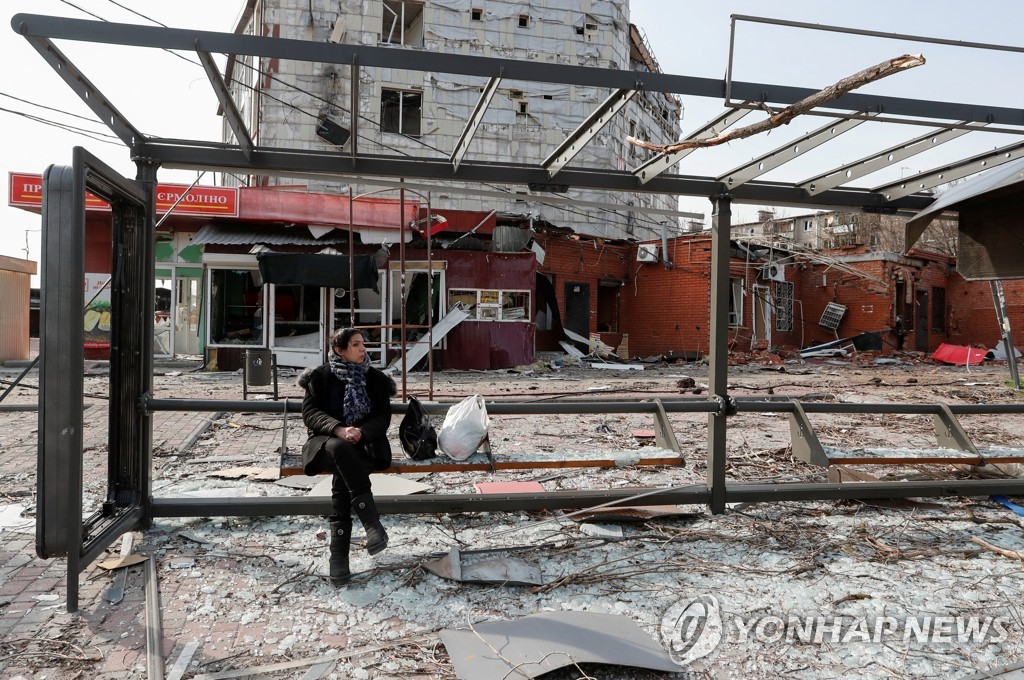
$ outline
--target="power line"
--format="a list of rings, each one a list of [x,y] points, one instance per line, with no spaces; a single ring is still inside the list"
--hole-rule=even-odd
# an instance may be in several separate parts
[[[162,27],[166,28],[169,27],[165,24],[140,13],[139,12],[113,0],[109,0],[107,1],[139,17],[149,21]]]
[[[0,96],[9,98],[19,102],[58,113],[83,120],[91,123],[102,124],[95,119],[68,112],[24,99],[2,92],[0,92]]]
[[[0,111],[25,118],[31,121],[55,127],[76,134],[90,138],[97,141],[114,145],[121,146],[120,142],[116,136],[92,131],[51,120],[23,112],[0,107]]]

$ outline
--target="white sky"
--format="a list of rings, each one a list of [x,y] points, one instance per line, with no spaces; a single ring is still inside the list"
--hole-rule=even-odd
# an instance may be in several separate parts
[[[926,3],[891,0],[789,0],[768,4],[758,0],[708,1],[632,0],[631,20],[643,29],[664,72],[720,79],[725,74],[732,13],[1001,45],[1021,45],[1024,3],[989,0],[932,0]],[[866,67],[903,53],[924,53],[927,65],[868,86],[864,91],[896,96],[1024,108],[1024,54],[878,39],[741,22],[736,33],[733,76],[736,80],[820,88]],[[11,110],[109,134],[28,43],[9,27],[0,25],[0,51],[8,64],[0,89],[0,146],[0,176],[6,184],[8,171],[40,173],[50,164],[70,164],[72,146],[83,146],[129,177],[136,171],[121,143],[108,144],[26,119]],[[216,100],[201,68],[170,54],[119,47],[66,43],[58,45],[144,134],[219,140],[221,126]],[[761,178],[773,181],[798,181],[927,132],[928,128],[867,123]],[[718,175],[826,123],[821,117],[794,120],[789,129],[693,153],[678,166],[686,175]],[[243,0],[179,0],[173,3],[123,1],[119,3],[173,27],[231,31]],[[927,153],[907,159],[898,167],[854,182],[858,186],[873,186],[1023,138],[1013,136],[973,133]],[[0,206],[0,254],[25,258],[39,260],[39,216],[5,205]],[[86,18],[86,14],[61,0],[23,0],[5,3],[8,18],[19,12]],[[721,100],[685,99],[684,132],[690,132],[723,110]],[[74,0],[74,5],[112,21],[149,24],[109,0]],[[191,183],[197,173],[162,170],[158,176],[162,182]],[[684,198],[682,209],[710,213],[710,203],[704,198]],[[758,206],[735,205],[734,222],[753,221]],[[86,121],[10,98],[15,97],[91,119]],[[117,82],[117,74],[131,74],[135,82]],[[781,214],[798,215],[806,210],[786,207]],[[753,113],[741,125],[758,120]],[[201,182],[214,183],[209,173]]]

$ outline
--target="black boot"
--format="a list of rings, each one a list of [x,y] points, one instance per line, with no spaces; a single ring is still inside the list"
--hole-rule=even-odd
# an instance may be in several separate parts
[[[351,518],[346,518],[342,520],[329,522],[330,532],[330,546],[329,569],[330,581],[333,586],[341,586],[346,584],[351,578],[349,567],[349,550],[352,526]]]
[[[353,497],[352,509],[360,519],[366,532],[366,548],[370,555],[374,555],[384,550],[388,543],[388,536],[380,520],[372,494],[368,493]]]

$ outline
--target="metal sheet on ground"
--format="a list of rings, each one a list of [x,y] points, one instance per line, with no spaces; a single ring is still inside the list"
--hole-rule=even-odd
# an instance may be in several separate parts
[[[670,672],[682,670],[670,658],[663,648],[631,619],[613,615],[572,611],[566,612],[545,612],[510,621],[485,622],[470,629],[444,630],[440,634],[458,677],[464,680],[490,680],[494,678],[515,677],[533,678],[558,668],[577,663],[600,663]]]

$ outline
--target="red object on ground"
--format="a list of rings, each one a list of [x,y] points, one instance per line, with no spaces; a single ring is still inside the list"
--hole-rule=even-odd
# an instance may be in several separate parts
[[[945,363],[957,365],[979,365],[984,359],[986,355],[986,350],[942,343],[933,354],[931,358]]]

